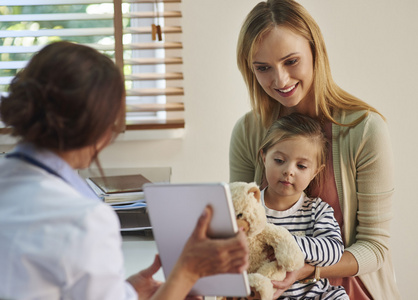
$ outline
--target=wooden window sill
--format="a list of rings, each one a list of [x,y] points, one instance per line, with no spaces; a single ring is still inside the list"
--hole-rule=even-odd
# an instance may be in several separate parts
[[[185,133],[185,129],[183,128],[168,127],[167,129],[160,129],[163,127],[158,127],[159,130],[151,129],[152,128],[147,129],[135,130],[131,128],[120,134],[118,136],[115,142],[133,141],[150,140],[177,139],[180,139],[184,137]],[[17,143],[17,139],[4,132],[7,130],[1,127],[0,132],[0,145],[13,145]]]

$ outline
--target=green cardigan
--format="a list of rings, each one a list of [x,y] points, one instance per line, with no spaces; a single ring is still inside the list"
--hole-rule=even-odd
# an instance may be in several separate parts
[[[351,127],[332,125],[332,149],[334,173],[340,205],[344,221],[343,231],[345,239],[346,250],[352,253],[358,262],[359,269],[357,274],[374,298],[379,300],[384,299],[392,300],[401,299],[396,284],[389,245],[390,235],[389,227],[392,216],[392,197],[394,190],[392,149],[387,125],[377,113],[370,113],[358,125]],[[256,182],[260,184],[262,173],[261,165],[257,163],[257,152],[264,136],[267,131],[253,112],[249,112],[238,120],[233,130],[230,145],[230,181]],[[348,124],[363,115],[366,111],[343,111],[333,116],[340,124]]]

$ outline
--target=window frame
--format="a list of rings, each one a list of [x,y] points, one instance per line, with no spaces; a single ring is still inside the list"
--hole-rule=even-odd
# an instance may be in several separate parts
[[[126,70],[126,66],[139,67],[147,65],[162,66],[166,69],[175,66],[180,70],[183,62],[182,54],[178,55],[182,48],[182,43],[168,40],[144,42],[140,44],[130,43],[124,43],[124,35],[128,34],[145,36],[152,34],[152,26],[134,27],[128,27],[123,26],[125,18],[137,19],[148,19],[155,20],[157,14],[159,20],[172,19],[176,18],[181,19],[181,9],[173,11],[165,8],[171,4],[181,5],[181,0],[100,0],[95,1],[77,0],[38,0],[35,5],[32,0],[4,0],[1,6],[42,5],[69,5],[103,3],[113,3],[114,11],[113,16],[114,58],[115,62],[122,70]],[[125,74],[125,82],[142,82],[146,81],[153,82],[162,81],[167,86],[163,89],[159,88],[127,89],[127,98],[123,115],[120,116],[125,119],[125,126],[124,131],[180,129],[185,129],[183,94],[183,75],[181,70],[176,72],[156,73],[141,73]],[[159,8],[163,5],[164,9],[160,12],[152,11],[123,13],[122,6],[125,2],[131,5],[144,4],[149,4]],[[126,57],[125,53],[131,49],[140,51],[146,49],[163,49],[164,57]],[[161,26],[163,38],[171,34],[181,36],[182,31],[181,26]],[[162,104],[157,101],[143,103],[139,100],[132,101],[133,96],[137,99],[155,97],[166,97]],[[3,127],[0,122],[0,134],[9,134],[12,129]],[[172,49],[177,49],[177,55],[172,56],[165,54]],[[109,46],[100,46],[98,50],[109,50]],[[0,22],[7,19],[7,15],[0,15]],[[17,30],[16,34],[26,34]],[[43,45],[34,47],[40,49]],[[4,52],[0,48],[0,55]],[[4,66],[8,62],[1,62]],[[168,83],[175,82],[173,86]],[[175,100],[169,100],[170,96]],[[141,117],[146,114],[149,117]],[[30,20],[29,16],[25,19]]]

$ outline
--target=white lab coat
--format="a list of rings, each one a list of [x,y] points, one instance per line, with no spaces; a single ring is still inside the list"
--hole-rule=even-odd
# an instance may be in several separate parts
[[[66,182],[40,168],[15,158],[0,159],[0,299],[74,299],[78,300],[137,299],[137,295],[130,284],[125,281],[119,227],[119,222],[115,213],[109,206],[97,200],[83,196]]]

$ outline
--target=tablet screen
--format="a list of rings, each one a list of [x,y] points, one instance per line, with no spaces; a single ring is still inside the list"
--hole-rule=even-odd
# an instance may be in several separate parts
[[[144,184],[144,190],[154,237],[161,260],[164,276],[167,278],[175,264],[185,244],[195,227],[198,219],[207,205],[212,206],[213,214],[209,229],[210,237],[224,238],[234,236],[238,231],[228,184],[224,183],[195,183],[193,184]],[[250,290],[246,273],[238,274],[221,274],[202,278],[196,283],[191,292],[192,295],[215,296],[232,296],[243,297],[249,294]]]

